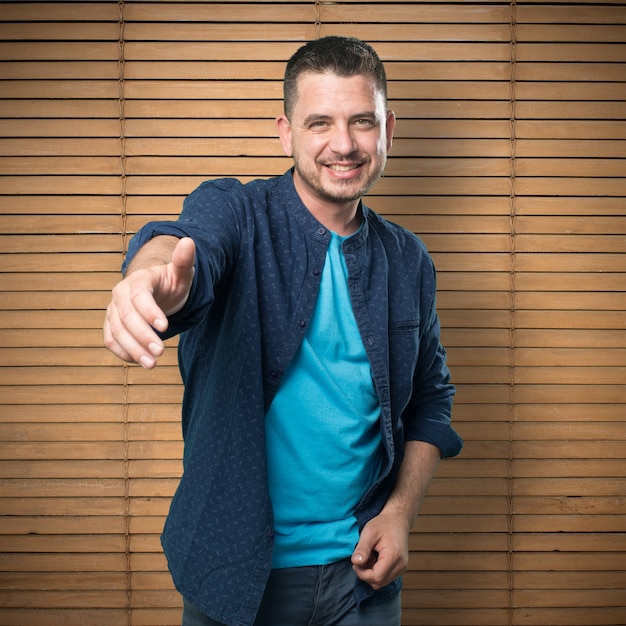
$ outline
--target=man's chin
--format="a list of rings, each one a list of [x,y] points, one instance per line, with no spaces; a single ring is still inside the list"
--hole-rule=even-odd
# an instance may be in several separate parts
[[[330,179],[320,176],[316,180],[311,177],[306,177],[299,173],[300,178],[319,199],[336,204],[349,204],[359,200],[367,193],[379,177],[372,181],[364,180],[364,176],[356,179]]]
[[[344,181],[338,180],[325,185],[319,190],[327,199],[339,203],[347,203],[359,200],[369,191],[373,184],[362,180],[346,180]]]
[[[336,190],[332,191],[326,190],[322,190],[321,195],[324,199],[337,204],[348,204],[360,200],[366,192],[366,189],[359,189],[358,191],[350,190]]]

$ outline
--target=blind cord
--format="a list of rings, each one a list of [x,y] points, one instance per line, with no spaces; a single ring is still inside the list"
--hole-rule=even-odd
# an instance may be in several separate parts
[[[120,244],[122,259],[125,255],[127,247],[127,207],[126,184],[126,146],[125,123],[125,37],[124,0],[118,0],[118,57],[119,121],[120,189]],[[126,626],[131,626],[132,620],[132,580],[130,538],[130,481],[129,458],[129,404],[128,399],[129,385],[128,381],[129,371],[128,363],[123,362],[123,397],[122,401],[123,419],[123,479],[124,501],[124,540],[125,562],[126,606]]]
[[[315,39],[319,39],[321,36],[322,21],[321,16],[323,1],[317,0],[315,3],[315,21],[314,25],[315,31]]]
[[[510,37],[510,159],[510,188],[509,207],[510,231],[509,326],[509,398],[507,428],[508,447],[507,454],[507,625],[512,626],[514,622],[514,528],[514,452],[513,448],[515,415],[516,323],[516,216],[517,209],[516,192],[516,66],[517,62],[516,39],[516,0],[511,1]]]

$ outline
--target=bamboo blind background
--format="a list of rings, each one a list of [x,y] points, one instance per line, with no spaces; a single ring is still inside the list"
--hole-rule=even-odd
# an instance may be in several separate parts
[[[0,442],[0,625],[173,625],[180,622],[180,600],[171,586],[158,538],[180,470],[179,382],[174,344],[154,373],[123,365],[101,347],[102,312],[117,276],[129,235],[151,217],[176,216],[184,196],[204,179],[224,175],[245,179],[282,173],[287,167],[272,122],[281,109],[281,78],[286,59],[304,41],[326,34],[356,35],[374,44],[388,66],[391,105],[400,119],[386,177],[374,189],[368,204],[423,236],[439,268],[439,315],[458,393],[454,418],[467,444],[461,457],[442,464],[411,539],[412,558],[403,596],[405,625],[622,625],[626,623],[626,4],[618,2],[374,2],[172,2],[0,2]]]

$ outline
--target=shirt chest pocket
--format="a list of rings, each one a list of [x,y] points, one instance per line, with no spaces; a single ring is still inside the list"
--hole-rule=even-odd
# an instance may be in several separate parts
[[[416,319],[404,319],[395,321],[389,322],[389,362],[392,385],[399,393],[402,401],[406,401],[410,395],[415,368],[419,355],[420,333],[420,321]]]
[[[389,327],[389,332],[390,336],[399,335],[419,335],[420,321],[411,319],[410,320],[391,321]]]

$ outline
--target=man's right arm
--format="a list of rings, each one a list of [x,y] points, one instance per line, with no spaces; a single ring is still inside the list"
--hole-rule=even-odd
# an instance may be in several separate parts
[[[168,316],[180,311],[187,301],[193,280],[195,257],[195,245],[192,239],[167,236],[157,236],[144,245],[129,264],[124,279],[113,288],[111,301],[108,305],[103,328],[105,346],[124,361],[139,363],[146,369],[152,369],[164,349],[163,342],[155,330],[162,332],[168,328]]]

